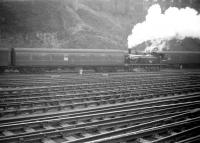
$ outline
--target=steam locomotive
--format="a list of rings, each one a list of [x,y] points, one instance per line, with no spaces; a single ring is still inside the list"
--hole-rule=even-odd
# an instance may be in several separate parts
[[[136,53],[131,53],[131,50],[122,50],[100,49],[58,49],[36,48],[13,48],[9,49],[0,49],[0,71],[3,72],[7,70],[16,70],[22,72],[39,72],[59,69],[64,70],[71,72],[78,71],[81,69],[86,70],[91,70],[96,72],[103,71],[116,71],[120,70],[125,71],[132,71],[135,69],[140,68],[146,70],[159,70],[161,66],[173,64],[171,65],[189,65],[193,64],[199,66],[200,62],[200,53],[194,53],[188,54],[188,52],[183,53],[177,52],[156,52],[148,54],[140,52]],[[190,61],[185,59],[190,58]]]

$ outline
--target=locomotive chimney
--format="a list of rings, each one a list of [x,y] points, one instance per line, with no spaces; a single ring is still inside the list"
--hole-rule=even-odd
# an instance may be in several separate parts
[[[131,49],[128,49],[128,54],[131,54]]]

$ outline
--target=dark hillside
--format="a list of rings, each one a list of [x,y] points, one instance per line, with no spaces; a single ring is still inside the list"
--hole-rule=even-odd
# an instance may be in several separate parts
[[[26,2],[9,2],[1,3],[0,8],[1,12],[0,15],[1,19],[0,28],[2,32],[29,32],[40,31],[44,32],[61,31],[63,28],[61,15],[59,10],[61,6],[59,3],[55,2],[49,3],[41,1],[41,2],[37,1],[33,2],[24,1]]]
[[[80,3],[78,8],[76,11],[71,2],[55,1],[24,1],[20,2],[16,1],[10,2],[0,2],[0,22],[1,38],[0,47],[25,47],[29,48],[34,47],[64,48],[120,48],[124,47],[122,43],[122,39],[121,35],[122,31],[121,27],[119,25],[115,25],[115,21],[113,21],[108,17],[104,14],[97,12],[89,7]]]
[[[131,32],[132,27],[137,23],[144,20],[148,7],[155,3],[154,1],[145,3],[141,0],[69,0],[25,0],[21,1],[15,0],[5,0],[0,2],[0,48],[22,47],[29,48],[36,47],[59,48],[105,48],[126,49],[127,45],[127,37]],[[162,3],[164,8],[174,4],[167,2]],[[190,5],[187,3],[181,5],[176,3],[175,3],[175,5],[184,7],[186,5]],[[199,42],[193,42],[197,45],[199,45]],[[187,45],[185,42],[182,43]]]

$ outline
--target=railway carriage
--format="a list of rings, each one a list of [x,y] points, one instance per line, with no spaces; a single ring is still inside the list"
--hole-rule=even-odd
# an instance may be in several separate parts
[[[157,53],[163,55],[163,57],[161,63],[164,64],[168,65],[169,67],[184,68],[200,68],[200,52],[198,51],[161,51],[163,52],[159,52]]]
[[[123,68],[124,64],[124,60],[125,52],[122,50],[118,50],[96,49],[58,49],[36,48],[28,49],[26,48],[14,48],[13,55],[14,59],[13,64],[17,69],[23,70],[32,69],[36,69],[38,70],[42,68],[54,69],[55,68],[66,68],[70,70],[85,69],[92,69],[96,71],[103,70],[116,70],[116,68]]]
[[[5,70],[3,69],[5,69],[11,66],[11,61],[12,63],[11,58],[11,50],[6,48],[0,48],[0,70],[1,72]]]
[[[3,66],[7,66],[11,65],[11,50],[9,49],[4,48],[0,49],[0,65]]]

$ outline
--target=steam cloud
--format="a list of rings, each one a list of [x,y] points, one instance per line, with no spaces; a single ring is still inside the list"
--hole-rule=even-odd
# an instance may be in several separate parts
[[[152,45],[148,47],[150,51],[151,50],[155,47],[159,48],[157,49],[161,51],[168,40],[175,39],[182,40],[187,37],[195,38],[199,38],[200,40],[200,16],[197,11],[193,9],[188,7],[179,9],[175,7],[172,7],[168,8],[163,14],[161,11],[160,5],[156,4],[149,8],[148,13],[144,22],[136,24],[132,30],[132,34],[128,36],[128,48],[132,48],[144,42],[149,41],[150,41]]]

